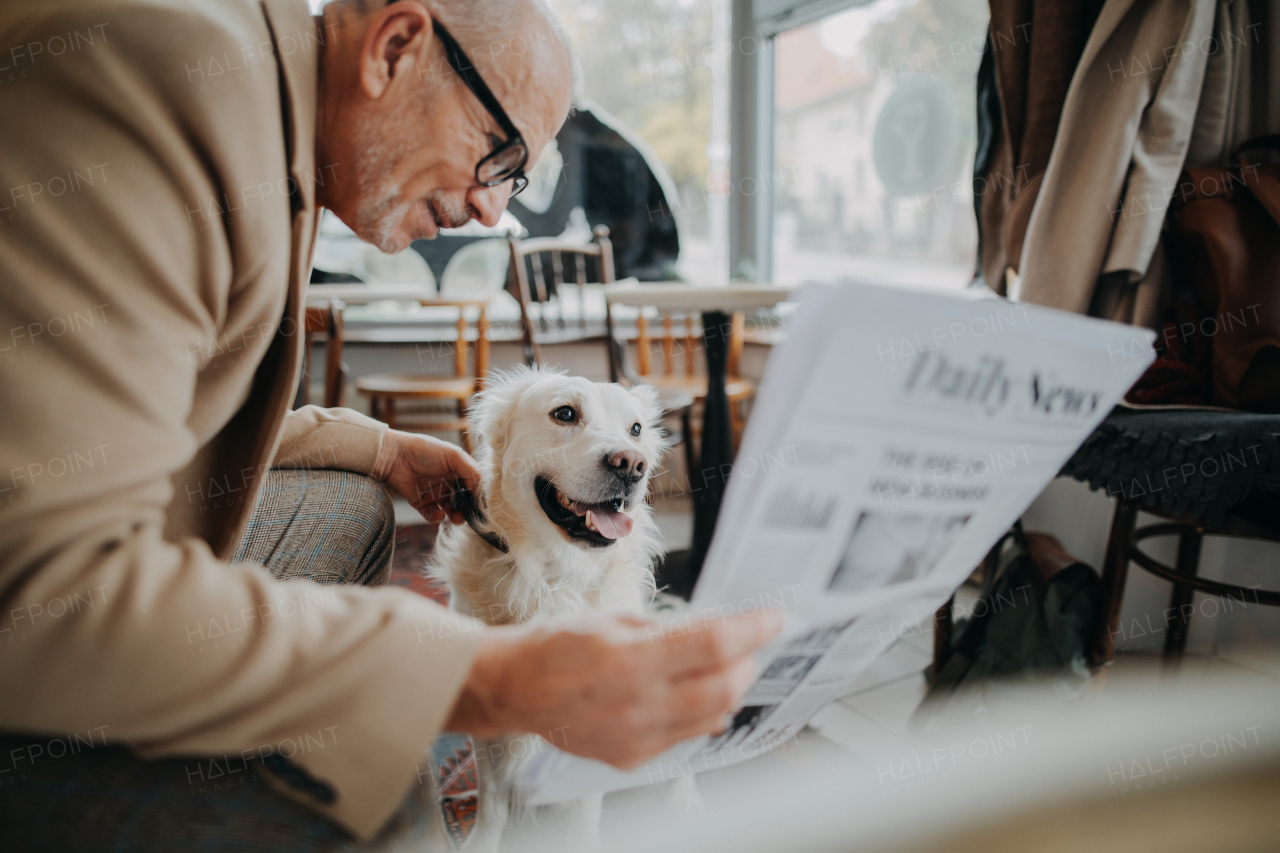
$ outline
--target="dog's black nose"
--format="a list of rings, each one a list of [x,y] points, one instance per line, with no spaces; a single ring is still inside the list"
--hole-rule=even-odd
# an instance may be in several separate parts
[[[604,466],[617,477],[626,482],[633,483],[642,478],[646,470],[647,464],[643,455],[635,450],[623,448],[609,452],[605,456],[603,462]]]

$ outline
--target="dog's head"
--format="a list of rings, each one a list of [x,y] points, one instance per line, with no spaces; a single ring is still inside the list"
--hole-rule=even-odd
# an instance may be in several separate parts
[[[493,377],[473,409],[469,423],[480,466],[485,475],[486,505],[493,525],[506,537],[517,533],[539,539],[553,535],[584,548],[605,548],[628,536],[644,503],[648,482],[666,448],[658,427],[661,414],[654,388],[642,386],[627,390],[616,384],[596,383],[550,370],[523,368]]]

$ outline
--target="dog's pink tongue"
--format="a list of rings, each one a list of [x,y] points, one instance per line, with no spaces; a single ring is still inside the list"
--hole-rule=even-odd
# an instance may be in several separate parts
[[[624,513],[593,509],[588,511],[588,515],[597,532],[609,539],[618,539],[626,536],[632,531],[633,519]]]

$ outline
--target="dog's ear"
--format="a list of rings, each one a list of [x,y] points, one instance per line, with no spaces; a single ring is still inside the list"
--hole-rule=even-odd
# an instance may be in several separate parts
[[[501,443],[500,436],[504,431],[505,422],[513,411],[516,403],[527,384],[528,375],[533,371],[522,367],[506,372],[494,372],[487,377],[484,390],[476,397],[467,417],[468,431],[477,449],[486,448],[493,449],[495,445]]]
[[[645,384],[636,384],[628,392],[641,403],[645,427],[657,428],[662,421],[663,408],[660,402],[658,389],[654,386]]]
[[[468,431],[479,452],[485,449],[499,451],[504,442],[509,424],[516,411],[518,402],[525,390],[540,380],[560,373],[549,369],[519,366],[510,370],[490,373],[484,389],[477,397],[467,417]]]

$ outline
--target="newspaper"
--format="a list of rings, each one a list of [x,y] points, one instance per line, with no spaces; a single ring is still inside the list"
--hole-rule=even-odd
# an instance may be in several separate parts
[[[686,616],[661,626],[668,636],[698,629],[700,619],[785,607],[788,628],[759,655],[759,675],[725,733],[682,743],[631,773],[548,747],[533,758],[517,783],[531,803],[540,804],[642,785],[731,764],[787,742],[812,716],[836,698],[903,633],[913,629],[947,599],[1143,372],[1154,356],[1150,331],[987,296],[910,290],[860,282],[806,286],[800,295],[797,322],[769,362],[722,504],[715,536]]]

